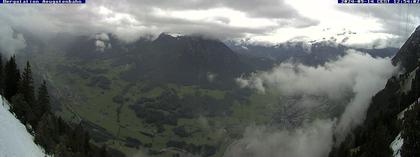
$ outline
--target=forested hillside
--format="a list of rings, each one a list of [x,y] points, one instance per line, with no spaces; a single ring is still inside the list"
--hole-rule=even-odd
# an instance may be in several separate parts
[[[22,124],[25,124],[26,128],[35,138],[35,143],[43,147],[46,154],[62,157],[72,157],[76,156],[85,157],[102,157],[111,156],[107,151],[107,147],[99,147],[91,143],[89,135],[80,124],[69,124],[59,117],[55,116],[51,111],[50,98],[47,85],[45,81],[41,83],[39,87],[35,90],[31,67],[28,61],[21,73],[21,71],[16,63],[16,57],[12,56],[3,67],[3,60],[0,55],[0,94],[5,96],[6,100],[10,102],[10,111],[15,114]]]

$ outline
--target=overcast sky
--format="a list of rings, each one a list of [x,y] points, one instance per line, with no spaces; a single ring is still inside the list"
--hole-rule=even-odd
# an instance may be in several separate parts
[[[151,34],[155,35],[163,32],[187,34],[200,34],[223,40],[241,40],[253,42],[281,43],[290,40],[328,40],[335,36],[337,42],[346,44],[392,46],[399,47],[420,22],[420,14],[416,13],[420,7],[416,5],[339,5],[336,0],[320,0],[316,1],[300,0],[87,0],[87,4],[77,5],[0,5],[0,20],[3,26],[13,30],[28,31],[40,37],[50,37],[58,33],[67,33],[88,35],[103,32],[116,34],[120,39],[127,41],[133,41],[146,34]]]

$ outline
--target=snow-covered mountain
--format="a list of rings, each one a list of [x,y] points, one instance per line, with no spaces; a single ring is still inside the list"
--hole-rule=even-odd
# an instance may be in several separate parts
[[[26,128],[9,110],[9,105],[5,99],[0,96],[0,137],[0,157],[42,157],[47,156],[43,152],[42,148],[34,143],[34,137],[28,132]]]

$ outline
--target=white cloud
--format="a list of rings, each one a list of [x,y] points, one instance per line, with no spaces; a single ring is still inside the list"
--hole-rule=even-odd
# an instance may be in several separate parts
[[[169,32],[187,34],[200,34],[207,35],[221,39],[241,38],[249,34],[263,34],[272,30],[280,26],[294,26],[296,21],[300,25],[311,25],[316,24],[316,21],[303,17],[299,14],[282,0],[278,1],[266,0],[262,1],[250,0],[238,2],[234,1],[225,1],[219,0],[212,2],[200,0],[165,1],[129,0],[121,1],[100,0],[96,1],[91,1],[82,5],[28,5],[16,7],[14,6],[1,6],[0,13],[0,20],[11,25],[13,27],[23,31],[27,31],[43,38],[54,36],[58,33],[70,33],[73,35],[89,35],[101,32],[113,33],[119,38],[129,42],[133,41],[144,35],[154,34],[155,35],[162,32]]]
[[[303,16],[320,22],[318,25],[313,25],[309,27],[300,28],[296,27],[279,27],[265,34],[256,34],[250,39],[255,41],[284,42],[299,36],[303,36],[307,37],[307,41],[328,39],[331,37],[338,37],[335,35],[346,31],[358,32],[356,34],[344,36],[340,40],[346,37],[350,40],[343,44],[347,45],[368,48],[374,47],[379,48],[386,46],[389,47],[400,47],[412,32],[416,26],[420,24],[420,17],[417,12],[420,6],[416,5],[338,5],[336,1],[318,1],[296,0],[286,0],[285,2],[290,5],[295,9]]]
[[[217,8],[206,10],[178,10],[174,11],[170,10],[166,10],[155,8],[153,13],[158,16],[178,18],[201,22],[216,22],[218,18],[222,17],[229,20],[228,26],[237,27],[259,28],[264,27],[272,27],[277,26],[276,21],[264,18],[249,18],[246,13],[228,8]]]
[[[2,52],[9,55],[12,55],[20,50],[24,49],[26,46],[26,42],[22,34],[16,33],[12,28],[7,25],[0,25],[0,52]]]
[[[224,155],[226,157],[310,157],[327,157],[333,143],[333,126],[334,122],[330,120],[317,120],[312,123],[306,124],[301,128],[293,130],[281,130],[281,131],[263,126],[251,126],[247,128],[242,139],[231,144]]]
[[[297,97],[301,98],[288,108],[296,106],[307,108],[310,110],[326,102],[322,100],[313,99],[313,97],[324,97],[330,100],[336,100],[336,102],[349,102],[345,105],[345,109],[340,117],[329,117],[339,119],[330,125],[334,125],[334,129],[330,130],[330,134],[323,139],[317,140],[324,142],[328,145],[331,137],[335,134],[339,143],[344,138],[351,129],[363,122],[368,107],[372,97],[385,86],[386,80],[393,75],[396,69],[391,63],[389,58],[374,58],[368,55],[353,50],[349,50],[346,55],[335,61],[331,61],[322,66],[315,67],[311,67],[299,64],[283,63],[269,71],[255,73],[249,77],[242,77],[237,80],[241,87],[247,87],[256,89],[262,92],[271,92],[278,93],[280,97]],[[275,147],[274,153],[291,153],[289,152],[283,152],[278,150],[288,150],[289,145],[279,145],[273,142],[274,146],[269,143],[263,147]],[[313,144],[314,148],[307,149],[316,149],[309,152],[302,152],[310,154],[298,154],[301,156],[314,156],[313,151],[320,151],[327,154],[330,149],[318,148]],[[300,140],[301,137],[292,135],[293,139],[279,139],[278,141],[286,140],[291,142],[295,140]],[[313,131],[313,129],[303,126],[303,130],[308,129]],[[261,149],[257,149],[252,153],[258,153]],[[249,138],[246,133],[244,139]],[[277,130],[282,134],[283,130]],[[293,148],[291,152],[295,151]]]
[[[103,52],[105,50],[106,46],[106,45],[103,41],[99,40],[96,40],[95,42],[96,50],[99,51]]]
[[[108,49],[112,48],[112,46],[110,42],[110,38],[108,34],[104,33],[98,33],[100,34],[96,34],[95,37],[96,41],[95,42],[96,50],[99,51],[103,52],[106,50],[104,49]]]
[[[341,98],[341,93],[352,89],[357,82],[359,77],[363,77],[367,74],[376,75],[387,78],[390,74],[388,69],[393,69],[388,59],[373,58],[367,54],[360,53],[350,50],[345,56],[336,61],[328,62],[323,66],[314,67],[306,66],[302,64],[284,63],[281,64],[269,71],[257,73],[251,77],[245,78],[237,78],[238,82],[242,87],[247,86],[257,89],[262,92],[265,92],[267,87],[277,88],[283,95],[288,95],[288,96],[304,94],[322,96],[327,96],[332,99],[337,99]]]
[[[19,30],[25,30],[43,38],[51,37],[58,33],[65,33],[89,35],[101,32],[106,32],[114,34],[119,38],[125,41],[131,42],[142,36],[156,35],[162,32],[189,34],[198,34],[207,35],[213,38],[235,40],[250,38],[252,42],[259,43],[263,42],[276,43],[284,42],[297,37],[306,37],[307,41],[327,39],[343,32],[343,28],[358,33],[341,38],[349,38],[345,44],[367,47],[374,45],[378,47],[388,46],[399,47],[420,21],[420,17],[417,13],[418,6],[401,7],[397,5],[368,5],[338,5],[336,1],[279,0],[258,0],[234,1],[217,0],[213,1],[199,0],[164,1],[132,0],[114,1],[108,0],[88,1],[88,4],[67,6],[61,5],[49,5],[1,6],[0,13],[0,20]],[[323,31],[326,27],[331,29]]]
[[[109,41],[110,40],[110,36],[109,38],[108,34],[104,33],[100,33],[96,35],[95,34],[95,39],[105,41]]]

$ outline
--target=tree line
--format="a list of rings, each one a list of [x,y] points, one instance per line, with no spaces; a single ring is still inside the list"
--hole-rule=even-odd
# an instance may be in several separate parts
[[[62,157],[72,157],[76,156],[81,157],[105,157],[110,156],[105,145],[100,148],[90,142],[91,139],[87,131],[83,128],[81,124],[76,125],[67,123],[60,117],[55,116],[51,110],[51,104],[47,85],[44,80],[39,87],[35,90],[34,80],[32,74],[31,65],[27,61],[22,73],[17,65],[15,56],[10,57],[3,65],[4,61],[0,53],[0,93],[4,98],[10,102],[10,111],[16,115],[16,118],[20,120],[25,125],[27,129],[35,138],[35,143],[43,147],[46,153],[47,154]]]

